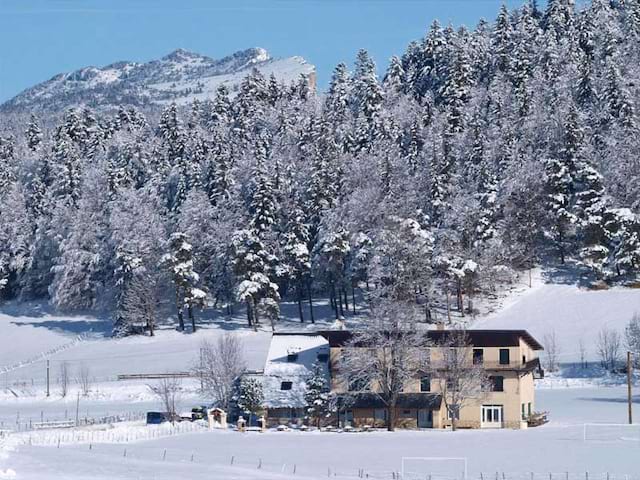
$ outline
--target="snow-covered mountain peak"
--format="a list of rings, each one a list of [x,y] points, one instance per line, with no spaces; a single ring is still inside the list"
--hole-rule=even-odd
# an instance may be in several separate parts
[[[150,106],[174,102],[184,104],[196,99],[202,100],[213,97],[218,86],[224,83],[233,95],[242,80],[254,67],[266,75],[274,74],[278,80],[286,83],[296,80],[301,74],[314,77],[316,68],[299,56],[274,60],[265,49],[255,47],[239,51],[220,59],[213,59],[204,55],[179,48],[159,59],[143,63],[121,61],[102,67],[89,66],[70,72],[56,75],[49,80],[28,89],[0,106],[0,111],[59,111],[75,106],[83,105],[98,109],[112,109],[121,105]]]

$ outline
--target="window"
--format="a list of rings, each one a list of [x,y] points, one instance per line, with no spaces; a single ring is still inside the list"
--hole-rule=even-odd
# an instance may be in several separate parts
[[[457,391],[457,387],[458,379],[454,379],[448,378],[446,382],[447,388],[448,390],[453,391]]]
[[[526,356],[524,355],[522,355],[522,363],[523,365],[526,364]]]
[[[530,401],[528,404],[528,415],[531,416],[532,414],[532,404]]]
[[[492,381],[492,391],[497,392],[503,392],[504,390],[504,377],[502,376],[491,376],[490,378],[489,376],[491,383]]]
[[[369,389],[368,381],[364,379],[354,379],[349,382],[348,390],[352,392],[357,392],[367,390]]]
[[[431,378],[429,376],[425,376],[420,379],[420,391],[423,392],[429,392],[431,391],[430,386],[431,382]]]
[[[510,363],[509,350],[510,349],[500,349],[499,354],[499,361],[500,365],[507,365]]]
[[[284,391],[285,390],[291,390],[292,388],[292,382],[290,381],[283,381],[282,383],[281,381],[281,385],[280,389]]]
[[[454,418],[459,421],[459,409],[458,405],[449,405],[447,409],[447,416],[448,420],[453,420]]]
[[[521,405],[521,414],[522,420],[526,420],[527,417],[526,416],[525,409],[526,405],[527,404],[523,403]]]
[[[289,353],[287,356],[287,361],[290,362],[294,362],[297,360],[298,356],[298,354],[296,353]]]
[[[328,353],[318,353],[317,358],[318,361],[320,362],[324,362],[326,363],[328,361],[329,357]]]
[[[483,364],[483,349],[473,349],[473,364],[477,365],[482,364]]]
[[[386,421],[387,419],[387,410],[385,409],[374,409],[374,418],[375,420],[379,420]]]

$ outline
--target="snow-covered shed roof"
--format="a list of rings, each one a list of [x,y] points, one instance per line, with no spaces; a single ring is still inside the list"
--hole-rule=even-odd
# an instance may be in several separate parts
[[[328,366],[329,345],[326,338],[319,334],[313,333],[273,333],[264,369],[263,390],[266,408],[300,408],[305,407],[306,381],[312,375],[313,365],[317,361],[322,367],[329,383]],[[283,382],[291,382],[290,388],[283,390]]]

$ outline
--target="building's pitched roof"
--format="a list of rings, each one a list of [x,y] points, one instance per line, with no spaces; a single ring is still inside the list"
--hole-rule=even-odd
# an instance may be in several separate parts
[[[318,359],[318,354],[328,354],[329,348],[327,340],[321,335],[317,333],[311,334],[307,333],[295,334],[291,333],[281,334],[277,333],[272,336],[263,375],[263,383],[264,403],[267,408],[300,408],[305,407],[306,382],[313,370],[313,365]],[[291,390],[281,390],[282,382],[292,382]],[[319,362],[323,367],[329,383],[327,362]]]
[[[524,340],[533,350],[544,350],[543,346],[525,330],[465,330],[472,345],[478,347],[506,347],[519,346],[520,339]],[[351,331],[343,330],[319,332],[328,340],[330,347],[339,347],[344,345],[352,338],[353,334]],[[428,339],[436,343],[440,342],[450,334],[452,330],[430,330],[426,332]]]

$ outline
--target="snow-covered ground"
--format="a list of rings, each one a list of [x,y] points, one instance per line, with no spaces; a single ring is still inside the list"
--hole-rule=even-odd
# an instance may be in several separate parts
[[[508,472],[536,472],[547,480],[549,472],[583,476],[585,471],[640,475],[640,446],[629,442],[581,443],[582,425],[587,422],[625,422],[623,376],[605,375],[597,365],[596,337],[603,325],[621,332],[634,313],[640,311],[640,290],[617,288],[601,291],[584,290],[547,272],[534,271],[532,288],[525,281],[513,288],[507,297],[483,305],[483,311],[494,310],[474,320],[473,328],[525,328],[543,343],[545,334],[555,331],[563,362],[575,362],[579,358],[578,340],[582,338],[590,365],[587,370],[571,365],[537,383],[538,408],[551,411],[551,425],[527,431],[471,432],[409,432],[358,434],[283,432],[240,434],[232,432],[192,433],[129,443],[125,459],[122,444],[70,445],[61,448],[19,445],[15,451],[0,453],[0,478],[7,477],[7,469],[15,470],[17,478],[172,478],[187,474],[192,478],[289,478],[293,475],[304,477],[357,477],[359,469],[365,469],[372,478],[392,478],[392,472],[400,470],[401,456],[467,456],[471,473],[495,476],[495,471],[507,472],[506,478],[532,478],[509,476]],[[75,418],[78,386],[75,381],[81,367],[88,367],[92,378],[91,394],[80,397],[78,416],[95,418],[116,415],[138,418],[147,410],[161,408],[147,387],[148,381],[116,381],[118,374],[179,372],[188,371],[196,362],[200,343],[231,331],[242,338],[249,369],[263,368],[271,338],[268,328],[258,332],[245,328],[241,312],[230,319],[208,315],[197,334],[182,334],[167,325],[159,329],[155,338],[109,339],[110,320],[84,315],[60,315],[39,304],[24,305],[6,305],[0,308],[0,429],[23,429],[29,422]],[[305,307],[306,324],[298,322],[296,304],[283,305],[285,320],[277,329],[306,331],[327,328],[333,320],[326,302],[316,302],[316,325],[308,324],[309,312]],[[183,382],[182,409],[208,401],[199,394],[196,379]],[[62,363],[67,363],[72,377],[69,395],[62,399],[57,381]],[[45,397],[46,359],[51,363],[51,397]],[[362,310],[358,316],[347,316],[348,327],[364,316]]]
[[[633,434],[623,433],[605,440],[583,442],[583,423],[588,422],[622,423],[626,420],[625,389],[618,387],[598,389],[559,389],[538,391],[538,407],[550,412],[551,422],[545,426],[527,430],[386,432],[359,433],[294,432],[240,433],[229,431],[200,432],[129,443],[83,443],[57,447],[54,440],[51,447],[16,445],[7,458],[0,461],[0,471],[10,469],[16,472],[16,478],[33,479],[173,479],[179,477],[194,479],[313,478],[357,478],[361,469],[370,478],[394,478],[395,472],[402,471],[402,457],[467,457],[468,479],[494,478],[497,471],[500,478],[530,480],[549,479],[549,474],[558,479],[584,479],[587,471],[590,479],[619,479],[636,480],[640,478],[640,428]],[[429,472],[442,474],[431,478],[461,478],[462,465],[460,461],[432,461],[408,461],[404,467],[421,474],[410,478],[428,478]]]
[[[577,287],[574,281],[551,278],[553,274],[547,271],[535,270],[533,277],[532,288],[523,285],[505,300],[502,308],[478,320],[473,324],[473,328],[494,328],[526,329],[543,344],[545,335],[555,334],[559,349],[559,358],[561,362],[575,362],[580,360],[579,343],[581,339],[585,347],[587,360],[597,360],[597,337],[603,327],[614,329],[624,336],[624,329],[635,313],[640,314],[640,289],[617,287],[606,290],[590,290]]]

